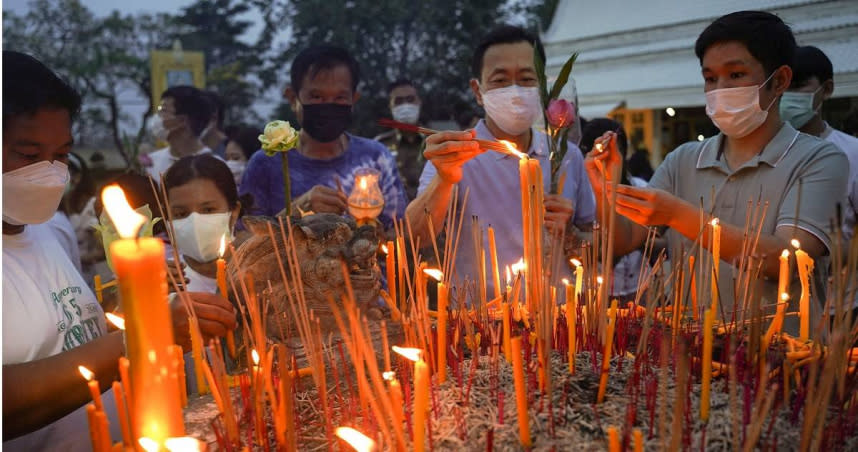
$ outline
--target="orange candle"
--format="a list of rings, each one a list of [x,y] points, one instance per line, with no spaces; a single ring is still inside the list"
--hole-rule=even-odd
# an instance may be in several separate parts
[[[112,448],[112,440],[110,436],[106,412],[96,410],[94,415],[95,417],[97,428],[97,433],[99,440],[100,450],[106,452],[110,451]]]
[[[116,405],[118,415],[118,419],[122,433],[123,443],[124,447],[131,447],[133,443],[130,424],[129,422],[124,393],[122,386],[119,382],[114,381],[112,387]]]
[[[638,428],[633,429],[634,443],[634,452],[643,452],[644,448],[644,440],[642,431]]]
[[[703,334],[703,350],[701,395],[700,412],[700,417],[703,422],[708,422],[710,405],[710,389],[712,373],[713,328],[714,316],[713,311],[710,309],[705,311],[704,315]]]
[[[198,330],[198,323],[196,319],[190,318],[190,323],[189,327],[191,330],[192,358],[194,362],[195,375],[197,383],[197,391],[198,395],[209,394],[209,389],[207,385],[203,368],[204,362],[204,356],[203,352],[204,346],[200,343],[201,339],[200,335],[192,333],[196,330]]]
[[[521,350],[521,335],[511,339],[512,364],[514,375],[514,385],[516,393],[516,401],[520,439],[521,445],[526,448],[530,448],[531,444],[529,425],[529,418],[527,396],[527,391],[524,379],[524,368]]]
[[[86,404],[86,410],[90,437],[93,451],[96,452],[103,450],[100,446],[100,438],[98,430],[98,422],[96,416],[96,408],[94,404]]]
[[[225,298],[229,298],[226,275],[226,263],[223,257],[225,253],[226,247],[227,236],[225,233],[221,238],[219,250],[219,257],[216,262],[217,268],[216,276],[218,289],[221,295]],[[236,349],[234,335],[234,331],[227,331],[226,338],[227,348],[231,358],[236,359]]]
[[[609,452],[620,452],[621,448],[620,447],[620,443],[618,431],[615,427],[608,427]]]
[[[110,247],[110,253],[119,284],[120,301],[125,317],[126,354],[130,362],[131,398],[130,412],[135,435],[148,437],[161,444],[169,437],[185,436],[180,394],[174,382],[162,376],[169,373],[170,363],[169,346],[173,344],[173,332],[170,309],[167,299],[167,291],[164,243],[158,238],[134,238],[145,219],[130,208],[121,189],[114,185],[106,187],[103,193],[103,203],[122,239],[114,241]]]
[[[383,248],[386,254],[386,271],[388,287],[388,292],[393,302],[395,308],[397,295],[396,288],[396,278],[395,255],[394,241],[387,241],[386,245]]]
[[[103,404],[100,395],[100,390],[98,381],[94,379],[94,374],[88,369],[84,366],[78,366],[78,370],[87,382],[88,388],[90,391],[92,399],[97,411],[104,411]]]
[[[601,403],[604,398],[610,370],[610,363],[615,329],[617,305],[618,302],[615,298],[608,313],[606,334],[605,337],[600,382],[597,398],[597,403]]]
[[[714,218],[711,222],[713,242],[712,247],[712,255],[713,271],[711,289],[711,310],[717,314],[718,298],[718,285],[719,277],[720,255],[720,245],[721,227],[718,219]]]
[[[810,318],[810,309],[809,298],[810,294],[809,279],[814,267],[814,261],[807,253],[800,249],[799,241],[794,239],[792,243],[796,249],[795,253],[798,269],[801,288],[801,292],[799,304],[800,326],[800,339],[804,341],[809,340]]]
[[[511,346],[510,342],[511,338],[511,331],[510,308],[509,302],[503,302],[502,305],[502,316],[503,338],[503,345],[504,355],[509,363],[511,359]]]
[[[426,427],[427,415],[429,407],[429,387],[430,383],[429,370],[428,366],[422,357],[415,362],[414,369],[414,391],[415,393],[413,405],[413,444],[415,452],[423,452],[425,448]]]
[[[577,344],[576,341],[577,315],[577,305],[574,293],[575,288],[568,283],[568,281],[564,280],[566,293],[566,323],[568,334],[568,351],[569,371],[570,375],[575,373],[575,360]]]
[[[502,289],[500,278],[496,246],[495,235],[493,227],[489,226],[488,229],[488,235],[490,258],[490,262],[494,286],[494,298],[496,299],[502,296]]]
[[[403,396],[400,382],[395,377],[395,372],[390,372],[385,372],[384,377],[388,382],[388,388],[393,408],[392,416],[394,423],[394,427],[401,430],[404,419],[403,405]]]
[[[437,286],[438,310],[437,339],[437,348],[438,384],[446,382],[447,340],[447,328],[448,306],[448,300],[449,294],[448,290],[443,282],[439,282]]]

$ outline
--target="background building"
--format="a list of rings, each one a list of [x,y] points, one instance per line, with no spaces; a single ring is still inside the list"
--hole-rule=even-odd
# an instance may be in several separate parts
[[[543,36],[547,54],[547,72],[556,74],[567,57],[574,52],[581,53],[573,70],[581,114],[585,118],[610,116],[624,124],[634,149],[644,148],[651,151],[650,155],[653,165],[660,163],[665,154],[684,142],[717,134],[717,130],[706,115],[700,66],[693,49],[697,36],[714,19],[729,12],[752,9],[769,11],[779,16],[792,27],[799,45],[815,45],[827,54],[834,66],[835,91],[832,99],[823,105],[823,118],[835,127],[856,134],[854,122],[858,122],[858,0],[599,0],[560,0],[550,27]]]

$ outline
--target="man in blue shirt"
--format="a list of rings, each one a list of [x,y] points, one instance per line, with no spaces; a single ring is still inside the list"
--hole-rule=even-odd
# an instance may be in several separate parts
[[[284,92],[302,127],[298,147],[288,152],[293,206],[306,212],[343,214],[347,210],[347,196],[355,184],[355,171],[360,168],[372,168],[379,172],[379,185],[385,200],[384,210],[378,219],[386,229],[391,228],[394,219],[402,216],[407,203],[394,158],[388,149],[377,141],[355,136],[345,132],[352,120],[353,105],[358,99],[359,65],[344,48],[322,45],[303,50],[294,60],[291,67],[291,86]],[[285,208],[280,156],[269,157],[257,150],[248,163],[240,187],[241,194],[252,194],[253,200],[252,214],[273,216]]]
[[[546,136],[530,126],[543,113],[539,98],[537,75],[534,65],[534,50],[544,55],[544,50],[534,35],[518,27],[503,26],[490,33],[476,49],[472,63],[473,76],[470,85],[477,102],[486,109],[486,117],[477,124],[473,131],[437,133],[427,138],[424,155],[429,161],[424,168],[417,197],[408,207],[406,212],[414,233],[421,237],[421,243],[430,243],[428,221],[430,215],[435,232],[440,232],[455,185],[459,186],[458,194],[460,198],[469,192],[464,214],[468,217],[477,216],[483,228],[492,226],[495,231],[499,266],[512,265],[523,256],[521,200],[518,158],[491,152],[484,152],[474,139],[507,140],[540,161],[545,185],[545,226],[552,231],[559,231],[570,223],[587,228],[595,219],[595,200],[584,169],[582,153],[570,142],[564,165],[566,180],[562,195],[548,194],[550,181],[550,167]],[[455,266],[458,280],[462,282],[466,276],[474,282],[479,260],[475,255],[469,226],[460,236]],[[494,294],[493,283],[489,277],[487,294]]]

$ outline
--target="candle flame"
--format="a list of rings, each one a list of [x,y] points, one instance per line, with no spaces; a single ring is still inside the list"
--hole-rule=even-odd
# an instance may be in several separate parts
[[[393,351],[399,354],[405,358],[413,361],[417,361],[421,360],[422,350],[417,348],[407,348],[396,346],[392,346]]]
[[[125,322],[124,318],[115,314],[109,312],[105,314],[106,318],[114,325],[121,330],[125,330]]]
[[[601,285],[602,283],[603,285],[604,280],[602,276],[597,276],[597,283]]]
[[[790,257],[789,256],[789,250],[785,249],[782,252],[781,257],[786,258]]]
[[[385,245],[387,244],[382,244],[381,247],[382,252],[386,255],[389,254],[389,251],[387,246]]]
[[[525,159],[528,158],[527,154],[520,152],[517,148],[512,142],[505,140],[499,140],[500,143],[504,144],[511,153],[521,159]]]
[[[506,280],[508,284],[512,279],[512,277],[511,270],[509,265],[507,265],[505,269],[506,275]]]
[[[792,239],[790,243],[794,248],[799,249],[801,248],[800,243],[797,239]]]
[[[165,444],[166,449],[171,452],[197,452],[201,450],[201,445],[200,441],[192,437],[187,436],[185,437],[175,437],[166,439]]]
[[[573,258],[574,259],[570,259],[570,261],[576,268],[582,266],[582,264],[580,260]]]
[[[132,209],[128,202],[122,189],[116,184],[106,186],[102,192],[102,201],[105,209],[120,236],[125,239],[135,237],[138,233],[142,225],[146,222],[146,218]]]
[[[518,262],[512,265],[512,272],[515,274],[519,274],[525,270],[526,270],[526,264],[523,259],[522,257]]]
[[[255,349],[254,348],[251,352],[252,359],[254,363],[254,365],[258,365],[260,360],[260,359],[259,355]]]
[[[440,270],[436,269],[424,269],[423,272],[427,275],[433,278],[437,281],[441,281],[443,277],[443,273]]]
[[[789,300],[789,298],[790,298],[788,293],[785,292],[781,294],[781,298],[782,302],[785,302]]]
[[[86,367],[82,365],[81,364],[78,368],[78,369],[80,373],[87,381],[91,381],[94,377],[94,373],[91,371]]]
[[[350,427],[338,427],[335,431],[336,435],[347,443],[357,452],[372,452],[375,448],[375,443],[372,439],[355,429]]]
[[[713,226],[714,227],[719,225],[719,219],[717,218],[713,218],[710,223],[712,227]]]
[[[569,286],[571,284],[569,280],[570,279],[564,278],[560,281],[565,285],[563,286]]]
[[[223,258],[226,248],[227,235],[228,234],[224,233],[221,238],[218,253],[219,258]]]
[[[596,143],[595,146],[596,151],[600,153],[604,150],[603,144],[600,142],[598,143]]]
[[[395,379],[395,377],[396,373],[393,371],[385,371],[384,373],[383,371],[383,376],[384,380],[389,381],[391,381]]]
[[[159,444],[154,440],[150,438],[146,437],[142,437],[138,439],[138,444],[147,452],[157,452],[159,449]]]

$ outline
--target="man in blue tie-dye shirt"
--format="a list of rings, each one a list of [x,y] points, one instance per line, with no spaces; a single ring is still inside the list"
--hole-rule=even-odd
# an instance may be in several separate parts
[[[345,133],[346,128],[351,124],[353,106],[359,97],[357,90],[360,75],[358,64],[346,50],[338,47],[324,45],[307,48],[294,59],[291,68],[291,85],[285,93],[301,126],[299,147],[288,153],[293,205],[304,211],[343,214],[347,208],[347,195],[355,184],[355,171],[360,168],[371,168],[379,172],[379,183],[385,202],[384,210],[378,219],[386,229],[391,228],[394,219],[403,216],[407,203],[394,158],[389,150],[379,142]],[[273,216],[285,208],[280,156],[268,157],[258,150],[249,161],[240,186],[241,194],[251,194],[253,198],[252,214]]]

